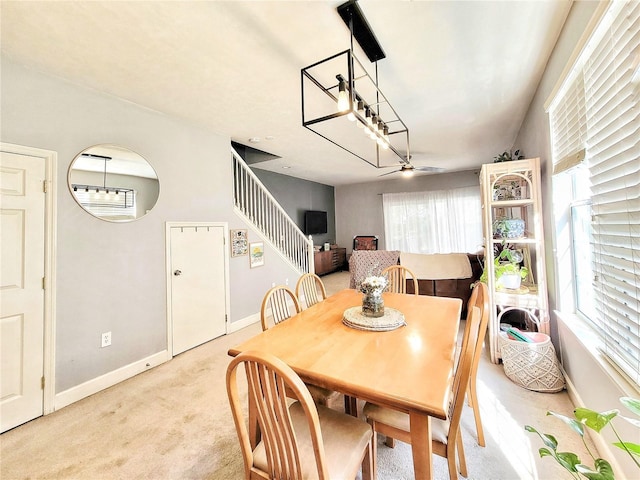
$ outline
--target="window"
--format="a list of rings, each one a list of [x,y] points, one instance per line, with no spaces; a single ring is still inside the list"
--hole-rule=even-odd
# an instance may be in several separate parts
[[[549,109],[554,166],[554,202],[568,195],[559,193],[570,183],[572,194],[564,202],[568,219],[563,218],[564,213],[556,206],[556,239],[561,246],[564,234],[568,232],[567,248],[571,250],[574,311],[591,321],[602,340],[602,351],[636,383],[640,385],[640,193],[640,2],[613,2],[597,27]],[[562,275],[562,267],[556,269]]]
[[[383,194],[383,206],[386,249],[391,250],[398,250],[409,253],[460,253],[465,252],[474,253],[481,249],[483,239],[482,228],[482,218],[479,187],[467,187],[449,190],[421,192]]]

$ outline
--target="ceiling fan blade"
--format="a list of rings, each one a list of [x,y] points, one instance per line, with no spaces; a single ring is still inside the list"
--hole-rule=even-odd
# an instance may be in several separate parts
[[[445,168],[438,167],[434,167],[425,166],[421,167],[414,167],[414,169],[419,171],[434,172],[442,172],[446,170]]]
[[[378,176],[384,176],[389,175],[391,174],[400,172],[402,170],[393,170],[395,171],[388,172],[381,175]]]

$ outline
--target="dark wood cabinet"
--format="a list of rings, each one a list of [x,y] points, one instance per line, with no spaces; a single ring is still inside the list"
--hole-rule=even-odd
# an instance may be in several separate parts
[[[316,252],[314,255],[314,263],[315,273],[318,275],[322,275],[343,269],[346,261],[346,248],[337,248],[326,251]]]

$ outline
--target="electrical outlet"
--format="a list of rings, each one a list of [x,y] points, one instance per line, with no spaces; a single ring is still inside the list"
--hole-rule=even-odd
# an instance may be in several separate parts
[[[272,288],[275,287],[276,283],[275,285],[275,282],[272,282],[271,286]]]
[[[289,279],[287,279],[289,278],[285,279],[285,285],[288,286],[289,284]]]
[[[101,347],[103,348],[111,345],[111,332],[106,332],[101,334]]]

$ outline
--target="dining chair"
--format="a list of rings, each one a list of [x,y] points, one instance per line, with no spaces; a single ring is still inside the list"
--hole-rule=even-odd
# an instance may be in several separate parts
[[[459,463],[459,470],[462,476],[467,477],[467,470],[460,425],[465,396],[469,381],[474,358],[475,345],[478,340],[481,318],[479,308],[474,306],[469,312],[467,319],[470,328],[465,328],[466,335],[463,339],[461,351],[453,379],[452,398],[450,403],[446,420],[431,418],[431,436],[433,453],[446,458],[448,463],[449,475],[451,480],[458,478],[456,460],[456,455]],[[376,474],[377,433],[411,444],[411,438],[409,414],[370,403],[365,403],[363,414],[373,429],[373,463],[373,478]]]
[[[406,283],[408,279],[412,280],[414,289],[413,290],[415,295],[419,295],[418,282],[412,271],[406,267],[401,265],[395,265],[385,268],[380,274],[388,277],[389,282],[386,291],[394,293],[407,293]]]
[[[372,431],[369,424],[352,416],[315,404],[305,385],[294,371],[280,359],[266,352],[251,351],[240,354],[231,361],[227,369],[226,380],[227,392],[242,453],[246,480],[257,479],[298,479],[315,478],[322,480],[355,478],[362,466],[362,480],[370,480],[372,476]],[[246,373],[249,408],[249,418],[247,423],[238,387],[237,370],[242,364]],[[251,445],[251,436],[247,424],[256,423],[262,438],[254,449]],[[285,390],[294,392],[294,402],[285,394]]]
[[[278,285],[273,287],[266,293],[261,306],[261,322],[263,331],[266,331],[269,327],[279,323],[300,312],[301,308],[295,293],[287,287],[282,285]]]
[[[261,308],[261,322],[263,331],[267,331],[270,327],[279,323],[302,311],[300,304],[294,292],[286,286],[280,285],[271,288],[265,295]],[[306,384],[315,402],[326,407],[331,400],[339,396],[338,392],[322,387],[310,384]]]
[[[313,273],[304,273],[299,279],[296,285],[295,294],[301,306],[302,306],[304,297],[304,303],[307,309],[308,308],[323,300],[327,297],[325,286],[319,276]]]
[[[479,308],[481,319],[478,334],[478,339],[474,348],[474,355],[470,375],[470,379],[467,391],[467,396],[468,404],[473,410],[477,434],[477,444],[483,447],[486,445],[484,435],[480,413],[477,391],[477,373],[489,319],[489,298],[487,284],[480,282],[476,282],[473,289],[468,304],[468,309],[474,306]],[[462,338],[467,335],[467,331],[470,327],[468,321]]]

